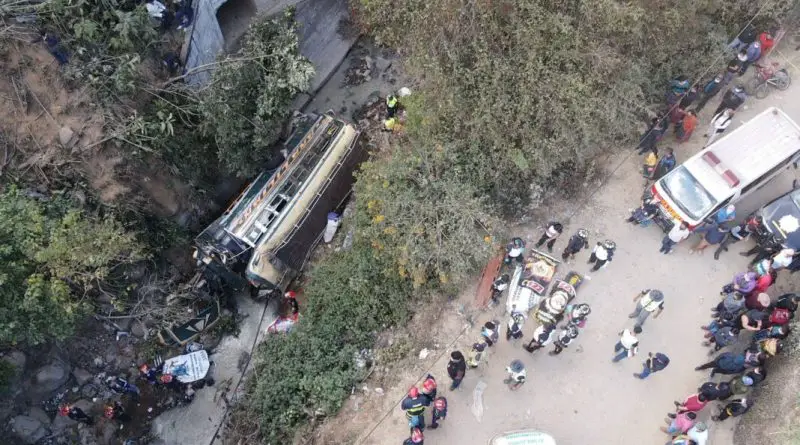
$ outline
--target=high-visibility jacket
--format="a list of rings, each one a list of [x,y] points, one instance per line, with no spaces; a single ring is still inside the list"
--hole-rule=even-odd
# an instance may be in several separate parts
[[[386,99],[386,104],[388,108],[394,108],[397,106],[398,100],[395,95],[388,95]]]

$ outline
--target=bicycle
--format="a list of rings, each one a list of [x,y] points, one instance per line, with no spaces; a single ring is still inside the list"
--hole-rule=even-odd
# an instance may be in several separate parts
[[[791,79],[786,69],[780,68],[779,63],[773,62],[768,66],[755,63],[754,65],[756,69],[754,78],[749,81],[747,88],[748,92],[759,99],[764,99],[769,93],[771,87],[784,91],[788,89],[791,83]]]

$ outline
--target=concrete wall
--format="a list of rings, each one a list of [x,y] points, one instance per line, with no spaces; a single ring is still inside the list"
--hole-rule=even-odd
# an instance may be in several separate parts
[[[255,0],[259,17],[281,13],[285,7],[296,5],[296,19],[299,25],[300,51],[315,65],[316,73],[309,90],[311,94],[317,91],[333,73],[345,57],[355,42],[355,38],[344,39],[338,32],[339,22],[350,14],[346,0]],[[196,0],[195,20],[187,38],[187,52],[185,66],[189,69],[214,62],[226,45],[216,15],[218,9],[226,0]],[[190,84],[202,85],[210,80],[211,71],[203,71],[192,75],[187,79]]]

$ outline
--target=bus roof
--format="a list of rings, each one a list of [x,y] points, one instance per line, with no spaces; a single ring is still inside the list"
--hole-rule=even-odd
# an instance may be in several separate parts
[[[732,131],[688,160],[684,164],[694,177],[703,177],[703,184],[716,199],[725,199],[738,187],[747,185],[768,172],[782,161],[800,152],[800,127],[783,111],[775,107],[771,107]]]

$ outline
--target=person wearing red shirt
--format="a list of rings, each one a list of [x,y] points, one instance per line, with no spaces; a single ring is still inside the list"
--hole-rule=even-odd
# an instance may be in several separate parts
[[[761,45],[761,51],[762,57],[767,55],[774,46],[775,42],[774,37],[769,31],[761,33],[757,38]]]
[[[676,406],[677,412],[678,414],[686,412],[699,412],[707,405],[708,401],[707,397],[702,393],[697,393],[689,396],[681,403],[676,401],[674,402]],[[674,415],[670,415],[670,417],[674,418]]]

